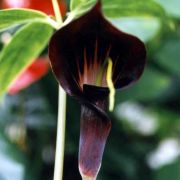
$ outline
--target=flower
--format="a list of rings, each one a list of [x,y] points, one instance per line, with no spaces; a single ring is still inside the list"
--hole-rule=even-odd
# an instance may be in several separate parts
[[[52,37],[49,44],[49,55],[52,69],[58,81],[67,93],[67,94],[76,98],[81,104],[81,124],[79,150],[79,169],[83,179],[96,179],[100,167],[105,144],[111,128],[111,122],[107,114],[108,104],[108,97],[110,92],[107,77],[109,64],[108,61],[110,61],[112,65],[112,70],[111,79],[115,88],[118,89],[124,88],[138,80],[142,73],[145,65],[146,53],[144,44],[137,38],[131,35],[125,33],[115,28],[111,23],[106,20],[101,11],[101,3],[99,0],[96,5],[86,14],[58,30]]]

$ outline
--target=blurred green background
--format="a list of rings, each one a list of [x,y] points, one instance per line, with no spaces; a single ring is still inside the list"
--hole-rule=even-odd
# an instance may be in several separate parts
[[[146,43],[148,55],[146,68],[142,77],[135,85],[116,94],[116,105],[113,113],[110,114],[112,121],[112,129],[107,142],[101,170],[97,180],[180,180],[180,74],[180,4],[179,0],[156,0],[157,7],[151,6],[147,10],[154,12],[154,16],[150,17],[145,15],[123,17],[119,19],[115,19],[111,22],[125,31],[136,35]],[[56,140],[57,99],[58,87],[57,82],[50,71],[46,76],[26,89],[15,95],[6,95],[0,103],[0,180],[51,180],[53,176],[55,144]],[[80,105],[73,99],[68,96],[67,105],[66,144],[64,170],[64,180],[79,180],[80,176],[78,170],[78,152],[80,109]],[[4,32],[0,32],[1,48],[3,43]],[[134,5],[127,1],[125,5]],[[138,6],[138,2],[133,4]]]

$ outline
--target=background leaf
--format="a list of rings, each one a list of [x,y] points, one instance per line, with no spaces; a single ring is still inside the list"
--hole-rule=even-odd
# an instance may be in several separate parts
[[[0,29],[4,29],[11,26],[19,24],[26,23],[32,21],[43,21],[47,20],[48,16],[45,14],[39,11],[32,10],[26,9],[9,9],[7,10],[0,10]]]
[[[156,2],[157,2],[167,11],[169,15],[176,18],[180,18],[180,4],[179,0],[170,0],[172,1],[166,0],[156,0]]]
[[[113,24],[118,28],[123,31],[127,33],[132,34],[136,36],[142,40],[142,41],[146,42],[150,40],[151,39],[156,36],[159,31],[161,27],[161,24],[158,18],[154,17],[128,17],[126,18],[112,19],[111,22]]]
[[[146,67],[145,71],[142,76],[140,80],[134,85],[130,87],[127,89],[120,91],[122,92],[117,92],[116,100],[117,102],[115,103],[119,103],[123,101],[130,100],[149,100],[158,96],[162,94],[162,92],[168,88],[170,84],[171,81],[170,80],[167,76],[152,68],[150,68]]]
[[[135,0],[137,1],[131,0],[127,0],[126,2],[123,0],[115,0],[111,1],[107,0],[102,0],[102,8],[105,15],[110,18],[117,18],[127,16],[148,16],[148,17],[153,15],[156,16],[162,16],[162,18],[165,14],[164,10],[159,4],[154,1],[150,0],[145,1],[141,0]],[[78,15],[75,16],[79,16],[79,14],[82,14],[88,11],[97,1],[98,0],[74,0],[74,3],[72,0],[71,12]]]
[[[123,0],[117,0],[111,1],[107,0],[103,0],[102,2],[103,6],[103,10],[106,16],[112,18],[122,17],[127,16],[153,16],[151,15],[158,16],[162,16],[163,18],[164,14],[165,16],[163,8],[158,4],[155,2],[151,0],[144,1],[142,0],[135,0],[137,1],[131,0],[127,0],[126,2]]]
[[[70,8],[72,10],[74,9],[83,2],[84,2],[85,0],[72,0],[70,1]],[[86,1],[88,1],[86,0]]]
[[[153,38],[158,32],[161,26],[161,24],[164,20],[166,16],[166,14],[164,10],[159,4],[154,1],[150,0],[146,1],[140,0],[135,1],[133,0],[129,0],[125,2],[124,0],[115,0],[111,1],[107,0],[102,0],[102,9],[104,14],[112,24],[121,30],[122,30],[128,33],[130,33],[137,36],[143,40],[143,41],[147,41]],[[95,0],[75,0],[73,1],[72,2],[71,11],[69,14],[68,20],[66,21],[71,21],[71,20],[80,16],[88,11],[94,6],[97,1]]]
[[[156,54],[156,62],[168,71],[176,75],[180,76],[180,58],[179,60],[180,54],[179,48],[180,46],[180,37],[178,37],[176,38],[170,39],[165,41],[160,49]]]
[[[34,59],[38,56],[48,43],[49,39],[51,36],[53,31],[52,27],[47,24],[43,23],[35,23],[35,22],[29,24],[25,26],[16,33],[11,41],[5,46],[1,52],[0,57],[0,95],[2,95],[7,89],[10,84],[20,72],[28,66],[32,61]]]
[[[8,180],[12,178],[12,175],[14,179],[22,180],[25,172],[25,164],[27,159],[25,157],[23,152],[21,151],[16,147],[0,132],[0,165],[1,163],[0,170],[0,179],[3,180]],[[5,165],[2,165],[3,164]]]
[[[168,179],[172,178],[172,174],[173,175],[173,179],[176,180],[178,180],[180,176],[179,172],[180,162],[180,161],[176,161],[176,162],[169,164],[163,167],[158,171],[157,170],[154,174],[154,180],[170,180]]]

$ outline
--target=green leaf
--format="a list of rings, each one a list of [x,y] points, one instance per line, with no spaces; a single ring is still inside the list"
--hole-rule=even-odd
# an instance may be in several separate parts
[[[70,5],[70,9],[73,10],[74,9],[82,3],[88,0],[71,0]]]
[[[107,0],[102,0],[102,6],[103,12],[107,18],[117,18],[131,16],[153,16],[164,17],[165,15],[164,9],[157,3],[151,0],[143,1],[145,0],[135,0],[137,1],[131,0],[126,0],[126,2],[123,0],[115,0],[111,1]],[[97,1],[98,0],[72,0],[71,9],[71,13],[68,15],[72,16],[77,17],[83,14],[89,10],[94,6]]]
[[[68,13],[68,16],[65,22],[65,24],[66,24],[73,20],[74,19],[75,19],[81,16],[87,12],[95,5],[96,1],[97,0],[72,0],[70,6],[71,11],[72,12]]]
[[[166,11],[169,15],[176,18],[180,18],[180,1],[178,0],[156,0],[156,2],[158,2]]]
[[[178,37],[174,39],[170,39],[166,41],[165,41],[163,45],[157,53],[156,55],[157,63],[158,63],[167,70],[176,75],[180,76],[180,69],[179,71],[180,65],[180,59],[179,61],[180,53],[180,49],[179,51],[180,43],[180,37]]]
[[[156,115],[158,119],[159,127],[159,129],[158,133],[159,137],[164,138],[171,137],[169,136],[179,137],[180,125],[179,116],[180,118],[180,113],[176,112],[173,110],[172,109],[170,110],[166,107],[157,107],[152,109]]]
[[[179,170],[180,168],[180,160],[179,162],[178,157],[175,161],[165,166],[164,166],[157,170],[153,172],[153,179],[156,180],[168,180],[172,178],[172,174],[173,175],[173,179],[176,180],[178,180],[180,176]]]
[[[128,17],[126,18],[112,19],[111,22],[113,24],[118,28],[127,33],[132,34],[138,37],[143,41],[146,42],[156,36],[159,31],[161,26],[159,19],[155,17]]]
[[[20,72],[26,68],[41,52],[44,49],[48,42],[50,37],[51,37],[53,30],[51,26],[45,23],[35,22],[34,22],[25,26],[17,32],[16,33],[13,38],[3,49],[0,55],[0,95],[1,95],[6,92],[7,89],[11,82],[18,76]]]
[[[168,88],[170,84],[171,80],[166,76],[163,74],[152,68],[149,68],[147,67],[140,80],[135,84],[127,89],[116,93],[117,94],[116,99],[116,103],[118,103],[122,101],[131,100],[149,100],[157,97],[162,94],[162,92]]]
[[[153,15],[154,16],[164,16],[164,12],[165,13],[162,7],[157,3],[151,0],[143,1],[145,0],[135,0],[137,1],[131,0],[125,0],[127,1],[121,0],[115,0],[111,1],[107,0],[103,0],[103,10],[106,16],[112,18],[122,17],[127,16],[148,16],[148,17]]]
[[[111,1],[107,0],[102,0],[102,7],[103,13],[113,25],[122,30],[126,32],[137,36],[144,41],[147,41],[151,39],[157,34],[160,29],[161,25],[161,22],[164,21],[166,15],[164,9],[157,3],[151,0],[143,1],[145,0],[136,0],[138,1],[131,0],[127,0],[126,2],[123,0],[115,0]],[[97,1],[98,0],[73,0],[71,6],[71,12],[70,12],[66,23],[71,21],[73,19],[83,15],[93,7]]]
[[[50,18],[45,14],[39,11],[32,10],[26,9],[8,9],[6,10],[0,10],[0,29],[4,29],[14,25],[26,23],[30,22],[39,21],[49,22],[50,20]]]

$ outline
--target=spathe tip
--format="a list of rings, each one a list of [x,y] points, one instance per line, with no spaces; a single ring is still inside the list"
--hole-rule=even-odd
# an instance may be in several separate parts
[[[93,177],[93,176],[83,174],[80,168],[79,169],[80,173],[82,178],[82,180],[96,180],[96,177],[98,176]]]

